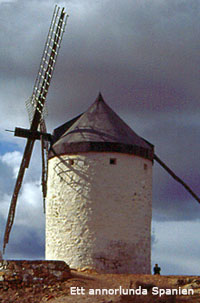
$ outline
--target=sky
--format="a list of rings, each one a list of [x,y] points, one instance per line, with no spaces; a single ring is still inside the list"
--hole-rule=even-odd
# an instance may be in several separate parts
[[[9,205],[25,143],[25,139],[15,137],[4,129],[14,130],[15,126],[29,128],[29,122],[24,102],[31,96],[55,3],[65,7],[69,16],[55,70],[47,98],[48,115],[46,121],[48,132],[86,110],[94,101],[100,91],[109,106],[139,135],[154,144],[156,154],[199,195],[200,165],[199,115],[200,101],[200,39],[200,0],[71,0],[67,1],[41,0],[0,0],[0,166],[0,226],[2,242]],[[181,185],[176,182],[155,162],[153,168],[153,209],[152,232],[152,266],[158,262],[164,274],[200,274],[200,243],[198,233],[200,226],[200,206]],[[15,222],[6,251],[5,258],[16,259],[44,259],[44,219],[40,181],[41,166],[40,159],[40,147],[37,143],[19,196]]]

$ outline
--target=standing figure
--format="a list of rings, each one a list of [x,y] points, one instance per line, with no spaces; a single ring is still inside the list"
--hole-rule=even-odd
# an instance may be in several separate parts
[[[154,273],[154,275],[160,275],[161,268],[157,265],[159,264],[155,264],[154,269],[153,267]]]

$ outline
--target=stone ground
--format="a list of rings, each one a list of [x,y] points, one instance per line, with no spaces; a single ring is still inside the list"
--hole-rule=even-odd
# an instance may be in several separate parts
[[[184,303],[182,302],[196,303],[200,302],[200,277],[196,276],[164,276],[142,275],[138,275],[128,274],[124,275],[120,274],[100,274],[88,271],[79,272],[71,270],[71,277],[64,281],[57,281],[53,283],[46,283],[42,282],[27,286],[23,286],[15,284],[7,286],[5,283],[0,285],[0,303],[20,302],[21,303],[37,303],[41,302],[62,303],[74,302],[93,303],[95,302],[100,303],[124,303],[128,302],[143,303],[150,303],[155,302],[164,303],[171,302]],[[89,289],[104,289],[102,288],[111,289],[119,288],[120,284],[125,289],[130,288],[139,288],[139,285],[147,289],[152,287],[152,285],[157,286],[162,289],[167,288],[176,288],[178,287],[194,289],[195,294],[192,296],[165,296],[159,297],[151,294],[151,289],[150,294],[146,295],[122,296],[124,295],[100,295],[96,296],[87,294]],[[85,295],[70,295],[70,287],[81,287],[85,289]]]

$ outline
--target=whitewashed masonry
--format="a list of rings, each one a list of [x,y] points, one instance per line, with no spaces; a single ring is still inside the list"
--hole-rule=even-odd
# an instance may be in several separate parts
[[[86,113],[76,120],[53,145],[53,152],[50,152],[47,200],[46,209],[46,259],[57,260],[63,260],[73,268],[81,268],[88,267],[104,273],[151,273],[151,230],[152,208],[152,157],[153,147],[147,143],[139,141],[129,136],[129,140],[136,140],[136,148],[133,141],[124,142],[119,135],[115,135],[112,123],[113,119],[106,124],[105,118],[110,110],[100,96]],[[99,126],[102,118],[104,122],[101,131]],[[119,127],[126,128],[123,124]],[[66,142],[70,136],[70,141]],[[116,133],[120,132],[119,128]]]

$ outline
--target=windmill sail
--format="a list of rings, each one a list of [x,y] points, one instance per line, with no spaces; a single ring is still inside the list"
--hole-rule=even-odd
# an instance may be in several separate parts
[[[43,120],[44,107],[50,83],[53,73],[58,53],[61,43],[68,15],[64,12],[64,8],[60,9],[61,8],[56,5],[54,11],[43,54],[38,74],[35,83],[32,96],[31,96],[28,110],[29,114],[29,118],[31,123],[30,132],[33,133],[37,131],[39,126],[41,125],[41,129],[44,125]],[[34,144],[35,138],[30,136],[27,141],[24,153],[18,175],[15,186],[14,191],[11,202],[4,236],[3,251],[5,253],[6,244],[8,243],[11,230],[14,221],[17,199],[22,183],[26,167],[28,168]],[[45,145],[42,145],[43,150]]]
[[[46,96],[48,92],[48,90],[53,73],[56,60],[62,40],[62,39],[68,16],[64,13],[64,7],[61,12],[59,7],[55,6],[55,8],[52,19],[49,31],[47,37],[46,42],[41,61],[40,66],[33,90],[32,96],[26,103],[27,108],[31,125],[32,126],[34,118],[34,114],[36,114],[36,109],[40,114],[42,118],[46,111],[44,110]]]
[[[172,171],[158,156],[154,154],[154,160],[156,160],[169,174],[187,190],[193,197],[194,198],[196,199],[199,204],[200,202],[200,197],[198,197],[188,185]]]

